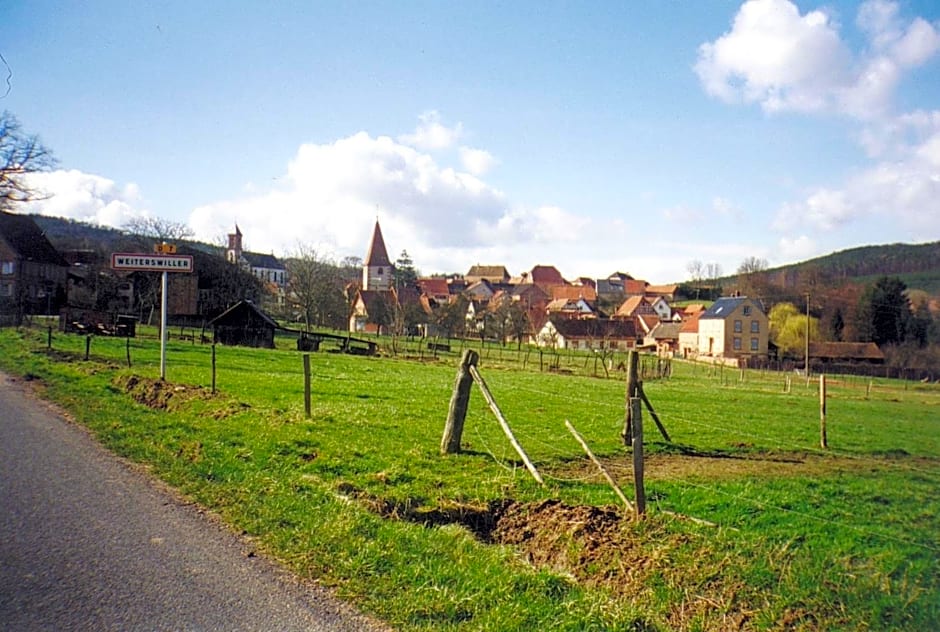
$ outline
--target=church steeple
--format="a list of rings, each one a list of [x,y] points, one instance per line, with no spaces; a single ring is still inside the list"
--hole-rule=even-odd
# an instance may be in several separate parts
[[[235,233],[228,234],[228,248],[226,254],[226,259],[231,263],[237,263],[242,255],[242,234],[236,222],[235,227]]]
[[[387,290],[391,288],[392,265],[388,255],[384,240],[378,220],[376,221],[371,241],[363,266],[363,277],[362,290]]]

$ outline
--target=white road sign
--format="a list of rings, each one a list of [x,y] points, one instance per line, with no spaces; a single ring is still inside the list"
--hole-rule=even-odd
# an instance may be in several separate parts
[[[133,271],[184,272],[190,274],[193,270],[193,257],[189,255],[178,255],[131,253],[113,253],[111,257],[111,268],[116,270]]]

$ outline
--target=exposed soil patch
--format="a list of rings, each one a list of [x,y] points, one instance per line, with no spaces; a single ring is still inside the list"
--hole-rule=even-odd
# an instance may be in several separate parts
[[[197,386],[174,384],[161,380],[131,375],[132,376],[120,376],[114,379],[112,383],[126,392],[137,402],[154,409],[165,410],[173,410],[190,401],[210,398],[211,394],[207,389]]]
[[[938,460],[929,458],[889,455],[878,457],[867,455],[863,458],[795,452],[702,452],[686,451],[680,454],[647,454],[644,461],[644,473],[647,480],[705,479],[710,480],[730,479],[750,476],[773,477],[808,476],[848,472],[869,471],[896,466],[897,458],[902,458],[913,465],[938,465]],[[599,475],[596,466],[586,460],[577,460],[546,471],[549,475],[560,478],[581,479]],[[633,481],[632,456],[627,454],[622,457],[602,459],[604,466],[619,482],[628,483]]]
[[[674,552],[686,545],[708,551],[708,542],[692,542],[698,535],[670,530],[661,520],[649,519],[638,523],[628,519],[618,508],[567,505],[558,500],[526,503],[509,500],[496,501],[484,506],[453,505],[428,509],[415,502],[394,502],[369,495],[344,482],[338,488],[339,492],[360,502],[383,517],[431,526],[460,523],[484,543],[510,545],[530,564],[563,574],[583,585],[598,587],[629,598],[650,598],[651,577],[656,576],[659,582],[690,583],[689,590],[666,616],[669,629],[687,629],[691,620],[712,621],[702,629],[740,629],[746,626],[750,613],[743,600],[743,587],[719,578],[725,561],[712,559],[705,555],[685,560],[680,569],[672,558]]]

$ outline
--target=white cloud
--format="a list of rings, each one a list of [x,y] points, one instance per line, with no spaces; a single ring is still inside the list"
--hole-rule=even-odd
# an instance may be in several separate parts
[[[849,59],[849,54],[829,16],[817,10],[801,16],[797,7],[787,0],[750,0],[742,5],[734,20],[732,30],[713,42],[702,44],[695,70],[708,93],[729,102],[739,101],[760,103],[767,111],[788,110],[809,111],[827,109],[833,97],[831,87],[842,84]]]
[[[926,62],[940,50],[940,30],[918,17],[905,25],[899,16],[897,3],[880,0],[871,0],[861,5],[856,22],[868,41],[868,47],[854,54],[840,33],[839,26],[824,10],[813,10],[801,15],[798,7],[789,0],[749,0],[740,7],[730,31],[714,41],[701,45],[695,69],[707,93],[728,102],[759,103],[765,111],[840,112],[862,120],[870,120],[888,114],[898,85],[905,71]]]
[[[477,176],[485,175],[497,162],[490,152],[482,149],[461,146],[459,150],[461,162],[464,168],[470,173]]]
[[[568,260],[578,251],[594,258],[599,249],[621,250],[608,229],[596,230],[589,219],[556,206],[528,207],[510,204],[502,193],[474,175],[443,165],[424,153],[385,136],[375,138],[363,132],[325,144],[304,144],[298,149],[277,189],[194,208],[188,222],[200,238],[211,240],[232,230],[236,220],[251,250],[286,254],[301,242],[311,244],[329,256],[363,255],[376,215],[380,220],[391,257],[406,248],[419,269],[429,271],[461,271],[478,262],[506,265],[517,274],[538,262]]]
[[[446,149],[454,145],[463,134],[463,125],[458,122],[455,127],[449,128],[442,124],[439,113],[433,109],[419,116],[419,124],[413,133],[400,136],[399,141],[418,149],[429,150],[437,150]]]
[[[27,212],[62,217],[115,227],[121,227],[130,219],[148,215],[147,211],[141,208],[142,202],[138,186],[132,182],[122,186],[105,177],[84,173],[75,169],[29,174],[29,184],[50,197],[47,199],[31,202],[24,207]]]
[[[741,217],[741,211],[729,199],[722,197],[715,197],[712,202],[712,209],[719,217],[737,219]]]
[[[886,226],[899,226],[908,231],[913,237],[940,233],[940,214],[937,210],[937,202],[940,198],[940,126],[908,148],[895,160],[879,162],[850,177],[839,188],[821,188],[812,192],[802,201],[785,205],[779,210],[773,228],[788,231],[798,226],[827,231],[870,217],[877,218]],[[940,111],[934,117],[940,120]]]
[[[818,253],[817,245],[811,238],[805,235],[801,235],[793,239],[785,237],[780,238],[778,245],[779,254],[778,259],[784,262],[788,262],[804,260],[810,258]]]

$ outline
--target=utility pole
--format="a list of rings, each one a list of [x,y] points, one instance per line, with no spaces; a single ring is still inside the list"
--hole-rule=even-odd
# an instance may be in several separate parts
[[[809,355],[810,318],[810,294],[808,291],[806,297],[806,313],[805,336],[805,365],[804,363],[805,374],[808,380],[810,374]]]

